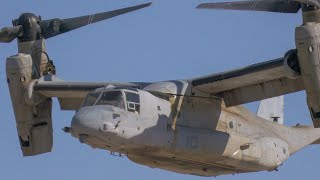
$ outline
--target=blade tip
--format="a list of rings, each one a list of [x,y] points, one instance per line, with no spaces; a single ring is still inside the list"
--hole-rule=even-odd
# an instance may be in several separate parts
[[[195,7],[198,9],[205,9],[207,6],[207,4],[205,3],[201,4],[199,4],[199,5]]]
[[[152,2],[147,2],[149,3],[145,3],[137,6],[146,7],[153,5],[152,4]]]

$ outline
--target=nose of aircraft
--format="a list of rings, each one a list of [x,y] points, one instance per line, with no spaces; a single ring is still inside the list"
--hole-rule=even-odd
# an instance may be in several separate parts
[[[83,143],[90,143],[90,139],[98,138],[101,140],[107,138],[110,142],[119,132],[118,128],[120,120],[120,114],[115,113],[114,109],[110,106],[89,106],[80,108],[74,116],[71,123],[71,132],[72,136],[77,138]]]
[[[99,129],[99,127],[97,123],[97,119],[98,121],[100,117],[101,118],[102,114],[101,110],[94,109],[93,107],[84,107],[80,109],[79,110],[75,115],[72,120],[71,125],[72,131],[72,135],[79,138],[87,136],[94,136],[98,133]]]

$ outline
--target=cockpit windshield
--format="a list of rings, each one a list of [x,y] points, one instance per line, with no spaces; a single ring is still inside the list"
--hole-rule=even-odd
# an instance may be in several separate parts
[[[121,109],[125,109],[124,100],[124,99],[123,95],[121,91],[106,91],[108,92],[103,92],[103,93],[100,97],[96,104],[97,105],[109,105],[121,108]]]
[[[112,90],[114,91],[98,92],[92,92],[88,93],[83,104],[83,107],[87,106],[102,105],[108,105],[120,108],[121,109],[129,111],[129,112],[140,113],[140,97],[138,93],[134,92],[117,90]]]
[[[87,95],[83,105],[83,107],[88,106],[93,106],[100,95],[102,93],[100,92],[96,93],[90,93]]]

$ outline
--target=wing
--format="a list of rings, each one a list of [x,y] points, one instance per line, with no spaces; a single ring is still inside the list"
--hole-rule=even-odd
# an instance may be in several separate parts
[[[118,87],[125,87],[136,88],[141,89],[150,83],[143,83],[135,82],[131,83],[103,82],[73,82],[63,81],[55,77],[56,76],[44,76],[34,84],[29,89],[38,93],[43,96],[48,97],[54,97],[58,98],[61,110],[76,110],[80,108],[87,93],[95,89],[104,87],[112,85]]]
[[[289,66],[295,64],[289,62],[284,58],[278,58],[280,59],[271,60],[266,62],[255,64],[242,68],[197,78],[191,80],[192,90],[196,92],[208,93],[212,95],[220,97],[224,99],[226,106],[233,106],[269,98],[278,96],[303,90],[303,87],[299,73],[299,70],[293,66]],[[296,74],[293,77],[290,73]]]

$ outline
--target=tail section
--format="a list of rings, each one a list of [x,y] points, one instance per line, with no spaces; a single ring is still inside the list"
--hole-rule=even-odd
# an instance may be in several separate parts
[[[278,132],[280,138],[288,143],[291,155],[305,147],[309,145],[315,144],[319,144],[320,142],[320,129],[306,126],[302,126],[300,125],[301,126],[291,127],[287,127],[283,126],[280,128],[282,130]]]
[[[320,128],[315,128],[307,126],[298,125],[293,127],[279,126],[275,125],[273,128],[278,137],[288,143],[290,155],[295,153],[305,147],[312,144],[320,144]],[[284,96],[278,96],[280,97],[275,97],[267,99],[261,101],[258,108],[257,115],[258,116],[272,122],[277,122],[280,124],[284,124]]]
[[[267,99],[260,101],[259,108],[258,106],[257,116],[258,116],[265,119],[270,121],[277,122],[280,124],[283,124],[284,120],[284,96],[278,96],[280,97],[275,97]]]

